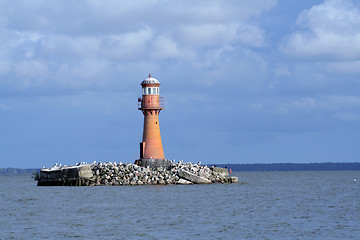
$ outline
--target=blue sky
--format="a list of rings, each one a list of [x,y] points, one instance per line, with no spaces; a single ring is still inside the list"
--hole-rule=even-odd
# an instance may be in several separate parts
[[[70,164],[82,161],[115,161],[132,162],[139,157],[139,143],[142,137],[143,115],[137,108],[137,99],[141,94],[141,82],[150,73],[161,82],[160,93],[165,99],[165,109],[159,116],[165,156],[170,159],[204,163],[353,162],[360,160],[360,2],[353,0],[316,0],[187,1],[36,1],[1,1],[0,3],[0,134],[0,167],[18,167],[25,168],[50,166],[56,163]]]

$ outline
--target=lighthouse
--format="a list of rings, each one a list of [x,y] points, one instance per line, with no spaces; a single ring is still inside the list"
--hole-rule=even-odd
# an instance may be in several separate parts
[[[143,135],[142,142],[140,142],[140,159],[136,160],[135,163],[141,166],[158,167],[167,167],[170,165],[170,161],[165,158],[162,143],[160,131],[159,119],[159,115],[160,111],[164,109],[160,100],[159,89],[160,82],[149,74],[149,77],[142,81],[141,85],[142,87],[142,97],[138,99],[139,107],[138,109],[141,110],[144,116]]]

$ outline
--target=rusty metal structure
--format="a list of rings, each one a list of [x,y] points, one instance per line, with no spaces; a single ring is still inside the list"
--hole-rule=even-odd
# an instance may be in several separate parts
[[[142,87],[142,97],[138,99],[139,107],[138,109],[142,111],[144,118],[143,136],[142,141],[140,144],[140,159],[136,160],[135,163],[142,166],[159,167],[166,167],[170,165],[170,160],[165,159],[161,137],[160,131],[159,120],[159,115],[160,111],[164,109],[164,105],[163,98],[161,98],[159,92],[159,88],[160,82],[156,79],[151,77],[150,73],[148,78],[142,81],[141,85]]]

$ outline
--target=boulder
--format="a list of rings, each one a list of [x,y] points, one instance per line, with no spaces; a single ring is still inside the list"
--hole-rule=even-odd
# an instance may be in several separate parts
[[[230,176],[230,179],[231,183],[238,183],[238,177],[234,176]]]
[[[214,175],[218,175],[224,177],[228,176],[229,174],[229,172],[227,168],[213,167],[212,166],[212,170]]]
[[[200,169],[199,174],[200,177],[203,177],[209,179],[211,178],[211,170],[208,168],[202,168],[204,169]]]

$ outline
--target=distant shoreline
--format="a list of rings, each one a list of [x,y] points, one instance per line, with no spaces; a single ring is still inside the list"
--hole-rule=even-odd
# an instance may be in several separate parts
[[[35,172],[37,172],[41,170],[39,169],[29,169],[13,168],[0,168],[0,175],[31,175]]]
[[[248,164],[205,164],[211,166],[216,166],[230,169],[233,171],[360,171],[360,162],[342,163],[333,163],[330,162],[326,163],[274,163],[264,164],[260,163]],[[10,168],[0,168],[0,175],[31,175],[35,172],[39,171],[41,169],[31,168],[33,169]]]
[[[328,162],[326,163],[279,163],[261,164],[257,163],[253,164],[212,164],[221,167],[225,167],[234,171],[360,171],[360,162],[342,163],[334,163]]]

